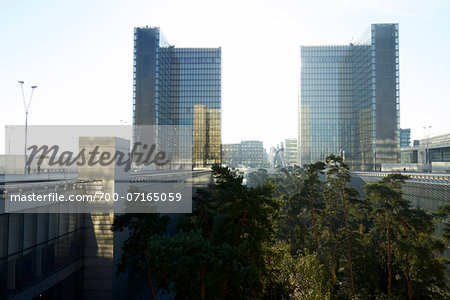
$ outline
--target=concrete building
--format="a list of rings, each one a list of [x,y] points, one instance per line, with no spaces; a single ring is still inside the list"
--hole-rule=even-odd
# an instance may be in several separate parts
[[[329,46],[301,46],[301,66],[300,127],[299,132],[301,165],[324,159],[330,153],[342,155],[353,170],[379,170],[382,163],[399,163],[399,157],[399,48],[398,24],[372,24],[364,34],[356,41],[347,45]]]
[[[240,155],[240,143],[235,143],[237,144],[223,144],[222,147],[222,155],[223,163],[231,167],[237,167],[240,163],[241,162]]]
[[[266,151],[263,146],[263,142],[259,141],[243,141],[238,144],[226,144],[222,145],[223,153],[223,163],[231,167],[247,167],[251,168],[268,167],[267,156]]]
[[[12,174],[8,172],[12,166],[7,166],[10,157],[6,157],[1,173],[5,174],[0,185],[2,195],[0,209],[0,299],[90,299],[119,299],[127,296],[127,281],[125,276],[115,277],[114,255],[120,256],[121,246],[114,253],[114,239],[122,235],[114,233],[110,230],[114,217],[112,207],[110,212],[86,213],[81,203],[33,203],[34,207],[15,212],[11,210],[11,204],[6,197],[17,192],[23,195],[47,195],[51,192],[62,195],[67,199],[71,195],[87,195],[96,190],[113,194],[115,181],[118,175],[117,165],[92,167],[87,165],[78,168],[78,172],[64,172],[58,169],[51,172],[44,168],[45,172],[30,174]],[[119,138],[108,137],[104,138],[85,138],[79,140],[79,147],[93,150],[93,144],[101,149],[129,151],[129,142]]]
[[[285,139],[284,144],[285,152],[284,150],[285,161],[287,166],[289,166],[300,165],[298,159],[298,139],[296,138],[293,138],[289,139]]]
[[[450,173],[450,133],[422,139],[415,145],[411,147],[405,147],[401,148],[401,165],[386,165],[384,169],[391,168],[400,168],[401,170],[403,164],[410,164],[403,167],[407,169],[414,167],[415,170],[420,170],[425,172],[446,173]]]
[[[407,129],[400,129],[400,148],[407,147],[411,146],[411,142],[410,138],[411,134],[411,129],[409,128]]]
[[[39,172],[24,173],[24,156],[15,154],[11,156],[0,156],[0,299],[148,299],[150,296],[134,296],[144,293],[148,282],[146,274],[137,274],[134,269],[130,268],[119,276],[115,273],[124,241],[128,236],[127,231],[117,232],[111,231],[118,202],[105,202],[91,206],[82,202],[31,202],[14,204],[10,199],[10,195],[44,195],[57,194],[67,199],[71,196],[95,196],[97,192],[110,195],[127,192],[131,185],[135,186],[141,181],[155,189],[157,184],[165,180],[179,183],[188,181],[187,188],[204,187],[211,182],[211,172],[197,171],[189,171],[153,173],[147,172],[129,172],[116,160],[112,160],[110,164],[89,164],[86,159],[81,159],[84,163],[77,164],[75,173],[70,167],[53,166],[46,160]],[[122,138],[112,137],[91,137],[79,137],[77,145],[81,153],[100,153],[130,153],[130,141]],[[138,276],[144,277],[141,281],[136,280]]]

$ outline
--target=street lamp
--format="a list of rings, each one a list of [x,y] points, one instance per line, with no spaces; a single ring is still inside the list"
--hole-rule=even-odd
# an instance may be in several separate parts
[[[31,86],[31,92],[30,97],[27,104],[27,101],[26,103],[23,87],[24,81],[18,81],[19,85],[20,84],[22,95],[25,112],[25,144],[24,149],[25,161],[24,172],[26,175],[27,171],[27,130],[28,118],[28,114],[31,102],[31,101],[34,91],[37,87],[36,85]]]

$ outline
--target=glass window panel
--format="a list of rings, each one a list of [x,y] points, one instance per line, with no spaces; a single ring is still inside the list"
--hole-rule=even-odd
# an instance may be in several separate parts
[[[24,215],[24,243],[23,248],[26,249],[31,247],[35,245],[36,243],[36,234],[37,228],[36,224],[37,214],[27,213],[25,214]]]
[[[35,277],[36,259],[36,253],[35,249],[31,249],[23,252],[22,261],[22,269],[20,270],[24,286],[31,283],[35,280],[36,276]]]
[[[49,230],[48,231],[49,225],[49,214],[47,213],[38,213],[37,216],[37,244],[39,244],[44,242],[48,240],[48,236]]]
[[[63,235],[67,233],[68,233],[69,225],[69,214],[67,213],[60,213],[59,216],[59,220],[60,222],[59,227],[59,231],[58,235]]]
[[[54,240],[48,243],[47,252],[47,268],[48,266],[47,272],[52,272],[56,270],[58,265],[58,240]]]
[[[65,235],[59,238],[58,247],[58,266],[61,267],[67,265],[69,261],[70,256],[69,247],[69,242],[68,235]]]
[[[12,294],[18,290],[20,290],[22,286],[21,277],[21,266],[22,262],[21,258],[22,254],[17,254],[8,257],[7,284],[7,288],[8,294]]]
[[[8,239],[8,254],[12,254],[22,250],[23,244],[23,214],[19,214],[13,213],[15,214],[9,214],[9,218]]]
[[[49,239],[53,239],[57,237],[59,233],[59,214],[55,213],[50,213],[49,216],[49,232],[48,237]]]
[[[7,256],[8,228],[8,216],[7,214],[3,214],[1,215],[0,216],[0,258]]]
[[[48,248],[47,244],[42,244],[44,245],[39,245],[36,249],[36,266],[35,270],[37,279],[38,278],[40,278],[47,274],[48,267],[47,262],[48,262],[47,251]]]
[[[7,259],[0,259],[0,291],[2,291],[2,295],[6,290],[7,292],[7,271],[8,263]]]

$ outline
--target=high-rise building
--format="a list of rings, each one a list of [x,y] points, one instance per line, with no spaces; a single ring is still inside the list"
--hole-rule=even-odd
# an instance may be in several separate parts
[[[406,147],[410,147],[411,143],[410,138],[411,133],[411,129],[409,128],[407,129],[400,129],[400,146],[401,148]]]
[[[187,144],[193,149],[187,149],[192,152],[192,167],[201,167],[221,162],[221,48],[177,48],[168,43],[159,28],[146,28],[134,28],[134,71],[133,94],[133,126],[152,125],[168,128],[160,125],[187,126],[192,129],[190,133],[192,137],[185,136],[176,138],[178,142],[177,149],[183,150]],[[167,139],[170,133],[158,131],[160,140]],[[135,129],[135,136],[146,136]]]
[[[357,42],[336,46],[301,46],[301,87],[299,143],[300,147],[300,160],[302,165],[322,160],[331,153],[342,155],[352,169],[367,170],[379,169],[381,163],[399,163],[399,87],[398,24],[372,24]]]

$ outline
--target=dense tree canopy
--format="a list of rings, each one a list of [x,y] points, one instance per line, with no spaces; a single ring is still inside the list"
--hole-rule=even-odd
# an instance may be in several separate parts
[[[399,174],[392,174],[364,187],[365,195],[361,195],[350,186],[351,178],[348,167],[341,157],[330,155],[327,159],[301,168],[296,166],[282,169],[273,176],[262,169],[249,175],[247,185],[243,185],[243,177],[234,171],[217,165],[212,168],[215,178],[215,183],[197,193],[193,213],[184,217],[177,225],[178,231],[172,235],[164,234],[169,218],[155,214],[127,214],[116,217],[113,230],[129,230],[131,235],[123,247],[123,255],[117,271],[122,272],[131,264],[146,272],[153,291],[164,289],[176,294],[176,299],[442,299],[450,298],[446,269],[447,261],[441,254],[448,246],[450,235],[450,226],[447,220],[450,215],[450,204],[433,213],[413,207],[402,195],[402,185],[408,178]],[[437,224],[442,231],[442,239],[436,234]]]

